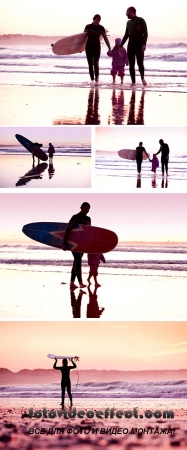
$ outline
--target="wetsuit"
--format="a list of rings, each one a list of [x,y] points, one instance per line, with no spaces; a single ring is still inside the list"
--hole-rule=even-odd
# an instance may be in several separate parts
[[[74,259],[74,260],[71,273],[71,282],[75,283],[74,282],[76,277],[76,275],[79,282],[80,283],[82,283],[82,273],[81,269],[82,259],[83,253],[77,252],[72,252]],[[72,216],[70,220],[68,225],[70,225],[71,229],[76,224],[91,225],[91,218],[81,212],[77,214]],[[66,231],[64,235],[64,239],[63,243],[65,244],[69,233],[68,231],[68,227],[67,227]]]
[[[103,26],[99,25],[95,25],[93,24],[94,23],[86,25],[85,30],[83,31],[88,33],[88,38],[86,44],[86,54],[89,68],[89,72],[91,80],[94,80],[94,71],[95,73],[95,80],[98,81],[99,75],[99,62],[101,50],[100,39],[101,33],[109,49],[110,50],[111,50],[109,41],[108,40],[106,36],[105,28]]]
[[[133,83],[135,83],[135,58],[137,59],[137,63],[139,68],[140,76],[141,74],[141,79],[144,79],[144,66],[143,62],[144,58],[144,52],[142,52],[142,46],[146,44],[148,36],[147,27],[145,20],[143,18],[135,16],[127,22],[125,34],[120,45],[121,48],[128,39],[129,39],[127,50],[127,55],[128,55],[130,75]]]
[[[168,170],[169,154],[169,148],[168,144],[163,142],[160,146],[160,148],[158,152],[155,154],[158,155],[161,151],[161,159],[162,171],[162,175],[164,175],[164,166],[165,168],[166,174],[168,174]]]
[[[73,366],[68,366],[56,367],[57,362],[55,361],[53,368],[57,370],[60,370],[62,375],[61,383],[62,397],[62,405],[64,405],[65,389],[66,388],[67,388],[67,392],[72,406],[72,400],[71,387],[70,374],[70,370],[71,370],[77,367],[75,363],[72,361]]]
[[[137,169],[138,173],[141,173],[141,166],[143,158],[143,151],[147,156],[149,159],[149,156],[146,151],[144,147],[140,146],[139,145],[136,149],[136,155]]]

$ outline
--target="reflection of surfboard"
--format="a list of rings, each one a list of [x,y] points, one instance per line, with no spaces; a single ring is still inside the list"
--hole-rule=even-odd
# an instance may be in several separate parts
[[[30,181],[33,179],[37,179],[41,177],[39,176],[45,171],[48,166],[48,164],[46,163],[41,163],[39,164],[28,172],[22,177],[20,178],[16,184],[16,186],[20,186],[25,185]]]
[[[46,161],[47,161],[48,157],[44,151],[39,148],[34,148],[31,152],[31,147],[33,144],[34,143],[23,136],[18,134],[15,135],[16,138],[29,152],[34,154],[34,156],[41,160]]]
[[[67,55],[81,52],[85,50],[86,43],[87,39],[87,34],[86,32],[78,34],[69,36],[68,36],[61,39],[54,44],[50,44],[52,45],[52,50],[55,54],[60,55]]]
[[[74,359],[77,361],[79,361],[79,358],[81,357],[73,356],[59,356],[52,354],[48,354],[47,357],[51,359],[71,359],[69,360]]]
[[[106,229],[78,224],[76,224],[70,232],[67,242],[67,250],[76,252],[91,253],[103,253],[111,251],[116,246],[118,242],[118,238],[116,234],[112,231]],[[65,231],[68,223],[42,222],[32,223],[25,225],[22,230],[24,234],[32,239],[47,245],[55,247],[62,249],[63,240]]]
[[[125,149],[121,149],[123,150],[118,151],[118,155],[122,158],[132,160],[136,160],[136,150]],[[145,153],[143,151],[143,160],[144,160],[148,159]]]

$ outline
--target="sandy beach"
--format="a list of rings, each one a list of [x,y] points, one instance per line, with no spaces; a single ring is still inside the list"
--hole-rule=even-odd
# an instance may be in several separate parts
[[[179,179],[173,179],[170,175],[163,177],[160,173],[155,176],[150,172],[150,175],[144,174],[142,172],[141,176],[138,176],[135,168],[134,175],[126,174],[122,175],[118,177],[110,175],[106,176],[102,175],[96,175],[95,178],[96,190],[99,192],[111,192],[111,185],[112,187],[112,192],[131,192],[137,189],[142,189],[142,191],[158,190],[162,189],[166,189],[170,192],[176,193],[183,193],[187,191],[187,181]]]
[[[0,404],[0,415],[1,419],[0,432],[0,448],[13,449],[21,448],[27,450],[34,450],[42,448],[52,448],[59,449],[63,447],[80,448],[93,449],[106,447],[112,450],[115,448],[123,449],[144,448],[148,450],[155,448],[169,449],[174,446],[185,448],[187,443],[186,437],[187,429],[187,413],[184,399],[144,399],[126,400],[103,399],[81,400],[77,399],[74,403],[77,411],[81,409],[85,411],[103,409],[107,407],[125,410],[131,410],[138,405],[138,411],[143,412],[147,409],[164,411],[173,409],[174,413],[174,419],[157,419],[153,418],[149,419],[137,419],[133,418],[127,419],[107,418],[109,419],[87,418],[79,419],[78,417],[65,419],[61,417],[60,419],[56,418],[51,419],[42,417],[38,419],[28,417],[28,409],[32,407],[34,411],[46,407],[48,411],[52,409],[56,410],[60,409],[59,402],[48,399],[1,399]],[[100,430],[110,428],[119,430],[119,434],[112,433],[104,434]],[[55,428],[64,428],[64,433],[46,433],[51,429],[55,430]],[[29,434],[31,428],[38,429],[36,434]],[[137,428],[140,432],[133,434],[132,428]],[[149,428],[149,433],[143,433],[143,430]],[[97,432],[93,433],[93,429],[97,429]],[[39,433],[42,428],[43,430],[42,434]],[[162,431],[165,428],[166,432]]]
[[[75,156],[77,157],[69,156],[55,156],[52,162],[49,161],[45,162],[40,161],[39,166],[36,158],[35,166],[33,167],[32,155],[28,154],[29,155],[0,155],[0,188],[22,188],[20,187],[29,188],[91,188],[91,158],[89,157]]]
[[[127,320],[158,320],[185,319],[187,316],[186,293],[186,279],[181,272],[175,277],[169,270],[166,274],[155,272],[150,273],[146,270],[136,271],[129,271],[129,275],[122,270],[120,274],[103,273],[99,274],[98,280],[102,286],[95,293],[93,283],[91,286],[91,293],[86,286],[83,291],[76,289],[71,292],[69,287],[70,273],[70,267],[66,268],[62,267],[62,271],[56,272],[47,271],[41,272],[41,266],[36,266],[35,271],[3,269],[1,271],[1,294],[0,317],[4,319],[15,319],[70,320],[74,319]],[[88,268],[83,268],[83,282],[87,280]]]
[[[167,92],[153,91],[146,89],[142,89],[141,85],[137,85],[137,89],[133,91],[128,87],[121,88],[118,84],[114,90],[110,84],[106,86],[101,84],[98,88],[91,89],[88,82],[84,88],[77,84],[66,87],[62,84],[54,87],[50,87],[7,85],[0,85],[1,106],[0,125],[23,125],[36,126],[65,125],[123,125],[186,126],[187,124],[186,114],[187,104],[187,96],[181,92]]]

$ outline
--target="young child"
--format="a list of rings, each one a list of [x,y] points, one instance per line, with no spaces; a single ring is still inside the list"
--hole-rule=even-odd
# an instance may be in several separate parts
[[[90,267],[89,275],[87,281],[88,279],[88,285],[92,284],[91,283],[90,280],[92,277],[93,276],[95,282],[95,286],[100,287],[98,286],[102,286],[97,282],[98,270],[98,269],[100,262],[101,261],[105,263],[106,262],[103,254],[88,254],[88,264]]]
[[[125,73],[124,66],[129,64],[126,51],[124,47],[120,48],[121,40],[120,38],[116,38],[115,40],[115,44],[114,48],[110,51],[106,52],[108,56],[112,57],[112,65],[111,74],[113,77],[113,83],[115,84],[116,75],[120,76],[121,80],[121,84],[123,84],[124,74]]]
[[[151,168],[152,172],[154,172],[156,175],[156,170],[158,166],[159,168],[159,161],[156,155],[157,154],[153,154],[153,159],[151,159],[153,160],[149,159],[151,163],[152,161],[152,170]]]

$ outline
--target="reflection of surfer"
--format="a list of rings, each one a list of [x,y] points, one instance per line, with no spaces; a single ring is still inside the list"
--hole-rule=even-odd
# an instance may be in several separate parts
[[[70,374],[70,370],[74,369],[77,367],[73,359],[71,359],[73,366],[68,366],[68,362],[67,359],[63,359],[62,362],[62,367],[56,367],[57,361],[56,357],[55,359],[55,362],[53,366],[54,369],[59,370],[61,371],[62,377],[61,381],[62,399],[62,409],[64,409],[64,402],[65,394],[65,390],[67,387],[67,392],[70,400],[70,404],[72,408],[72,398],[71,387]]]
[[[93,22],[90,24],[86,25],[84,32],[88,32],[88,38],[86,44],[86,55],[88,63],[91,81],[94,81],[94,77],[95,79],[96,84],[97,84],[99,80],[99,62],[101,50],[100,39],[99,39],[101,35],[102,35],[109,50],[111,50],[110,44],[106,35],[106,32],[104,27],[100,25],[101,17],[98,13],[93,18]]]
[[[88,279],[88,283],[90,286],[91,282],[92,275],[93,277],[95,282],[95,286],[97,287],[102,286],[97,282],[98,270],[98,269],[100,262],[101,261],[105,263],[105,258],[103,254],[97,254],[91,253],[93,254],[88,254],[88,264],[90,268]]]
[[[127,125],[144,125],[144,100],[145,92],[143,89],[141,96],[140,102],[138,108],[138,112],[135,117],[135,114],[136,92],[133,90],[132,92],[130,101],[129,106],[129,114],[127,122]]]
[[[135,58],[136,58],[143,86],[146,86],[147,84],[144,78],[144,52],[146,49],[146,44],[148,35],[146,21],[142,18],[136,16],[136,9],[133,7],[129,7],[126,12],[126,14],[129,20],[127,22],[125,34],[120,45],[122,47],[129,38],[127,50],[129,65],[130,74],[132,82],[132,86],[136,85],[135,84]]]
[[[53,147],[52,143],[49,143],[48,154],[49,152],[49,158],[52,159],[55,152],[54,145]]]
[[[32,144],[31,143],[30,149],[30,153],[31,151],[33,159],[33,163],[35,162],[35,158],[34,151],[40,149],[43,145],[44,144],[40,144],[36,142]],[[40,161],[40,160],[38,157],[38,165]]]
[[[86,125],[98,125],[100,124],[99,107],[99,94],[98,89],[95,89],[91,88],[89,93],[88,100],[88,105],[86,117],[85,122]]]
[[[147,156],[149,160],[149,156],[146,151],[144,147],[143,148],[143,144],[144,143],[140,142],[138,147],[136,149],[136,156],[137,170],[140,175],[141,171],[141,167],[143,158],[143,151]]]
[[[67,244],[68,237],[71,230],[76,224],[91,225],[91,219],[87,215],[90,209],[90,204],[86,202],[85,202],[80,206],[81,211],[77,214],[73,215],[68,224],[64,234],[62,249],[65,250],[67,249],[66,242]],[[74,282],[76,277],[77,277],[79,283],[79,287],[82,288],[87,286],[83,284],[82,279],[82,259],[83,253],[77,252],[72,252],[74,259],[74,260],[71,273],[71,278],[70,287],[73,288],[77,288],[77,287]]]
[[[81,316],[81,308],[82,296],[87,293],[82,290],[80,290],[78,296],[76,300],[76,298],[74,289],[70,289],[70,293],[71,303],[72,308],[73,318],[80,318]]]

